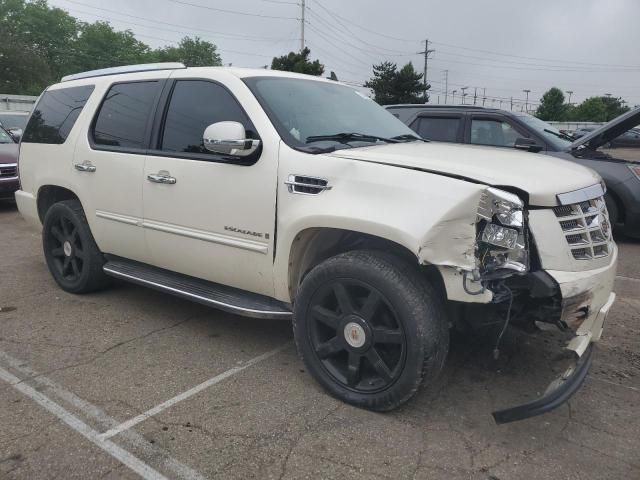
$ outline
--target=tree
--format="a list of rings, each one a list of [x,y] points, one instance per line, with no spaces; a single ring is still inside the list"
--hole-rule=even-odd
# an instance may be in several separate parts
[[[96,22],[92,24],[82,24],[75,48],[73,61],[67,66],[74,72],[126,65],[144,63],[150,60],[151,49],[145,43],[138,41],[130,30],[122,31],[115,31],[109,23],[103,22]]]
[[[423,75],[416,72],[412,64],[408,63],[398,71],[396,63],[385,61],[378,65],[373,65],[373,77],[363,85],[374,92],[375,101],[382,105],[402,103],[425,103],[428,98],[423,95],[424,86],[421,82]],[[430,88],[429,84],[426,89]]]
[[[302,52],[298,53],[292,52],[283,56],[273,58],[271,69],[276,70],[295,72],[300,73],[319,76],[324,73],[324,65],[320,63],[316,58],[313,62],[309,60],[310,51],[309,48],[305,48]]]
[[[630,109],[629,107],[624,105],[624,100],[619,97],[615,97],[605,96],[601,97],[604,103],[606,111],[606,121],[609,121],[629,111]]]
[[[155,51],[154,53],[158,61],[163,62],[183,62],[187,67],[206,66],[218,66],[222,65],[221,57],[217,51],[217,46],[210,42],[202,40],[198,37],[192,39],[188,37],[184,37],[177,47],[166,47]]]
[[[565,120],[566,113],[567,109],[565,103],[565,97],[562,91],[558,87],[553,87],[546,92],[545,92],[541,99],[541,102],[536,112],[536,116],[542,120],[549,121],[561,121]]]

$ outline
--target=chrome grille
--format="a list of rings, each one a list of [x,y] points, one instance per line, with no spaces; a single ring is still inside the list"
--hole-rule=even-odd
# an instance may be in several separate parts
[[[0,178],[16,177],[17,175],[17,165],[15,164],[0,164]]]
[[[565,235],[566,240],[574,259],[579,260],[586,260],[608,256],[610,251],[611,227],[603,196],[595,199],[584,201],[574,204],[555,207],[554,212]]]

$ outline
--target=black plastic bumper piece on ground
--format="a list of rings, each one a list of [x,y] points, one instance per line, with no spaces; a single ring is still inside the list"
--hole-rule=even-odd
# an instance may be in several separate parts
[[[585,379],[592,362],[593,348],[591,344],[576,363],[575,369],[569,377],[565,379],[553,390],[547,393],[543,396],[531,402],[506,409],[493,412],[492,414],[497,424],[502,424],[521,420],[546,413],[558,407],[565,402],[578,391]]]

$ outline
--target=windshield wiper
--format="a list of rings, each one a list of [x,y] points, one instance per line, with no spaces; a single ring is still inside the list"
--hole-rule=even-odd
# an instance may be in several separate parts
[[[310,143],[322,141],[334,141],[342,143],[347,143],[350,141],[356,141],[371,142],[382,141],[388,143],[399,143],[400,140],[373,135],[359,133],[357,132],[345,132],[343,133],[339,133],[328,135],[307,136],[305,143],[309,144]]]
[[[410,134],[404,134],[396,136],[390,138],[401,141],[418,141],[429,142],[429,140],[420,137],[416,135]]]
[[[543,129],[544,132],[549,133],[555,136],[564,140],[570,141],[572,142],[576,140],[572,137],[568,135],[553,131],[545,128],[546,129]]]

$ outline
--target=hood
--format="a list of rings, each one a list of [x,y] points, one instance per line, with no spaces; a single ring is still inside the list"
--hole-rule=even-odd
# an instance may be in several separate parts
[[[640,124],[640,107],[639,107],[615,118],[611,121],[593,131],[588,133],[571,144],[570,148],[574,150],[584,145],[594,150],[613,140],[627,131]]]
[[[514,187],[529,193],[529,204],[537,206],[554,206],[558,205],[556,195],[584,188],[601,182],[601,178],[593,171],[576,163],[546,156],[508,149],[432,142],[409,142],[340,150],[330,153],[331,156],[384,164],[426,171],[473,181],[497,187]]]
[[[19,147],[18,144],[12,143],[8,144],[0,144],[0,164],[17,163]]]

